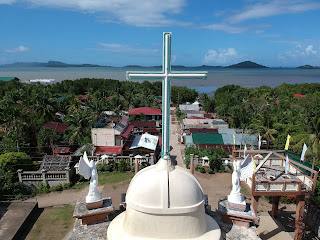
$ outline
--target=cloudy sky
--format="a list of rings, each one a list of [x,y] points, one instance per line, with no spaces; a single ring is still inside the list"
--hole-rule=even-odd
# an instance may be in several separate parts
[[[146,66],[161,65],[162,47],[162,32],[172,32],[172,52],[174,64],[191,66],[208,65],[228,65],[248,60],[272,67],[292,67],[307,64],[320,66],[320,0],[198,0],[40,0],[0,0],[0,64],[16,62],[46,62],[50,60],[62,61],[68,63],[86,63],[117,66],[137,64]]]

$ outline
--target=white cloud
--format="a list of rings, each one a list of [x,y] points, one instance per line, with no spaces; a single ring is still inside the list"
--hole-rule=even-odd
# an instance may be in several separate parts
[[[232,34],[238,34],[246,32],[248,29],[246,28],[234,26],[223,23],[219,24],[213,24],[202,27],[205,29],[216,31],[221,31]]]
[[[156,54],[160,52],[159,49],[155,49],[139,48],[132,47],[128,45],[124,44],[110,43],[97,43],[98,47],[93,49],[98,50],[112,52],[122,53],[127,54],[145,54],[149,55]]]
[[[259,2],[248,7],[242,11],[229,17],[228,21],[232,23],[237,23],[252,19],[255,19],[284,14],[292,14],[304,12],[313,10],[320,9],[320,3],[315,1],[297,0],[273,0],[267,2],[265,1]]]
[[[66,0],[23,0],[27,3],[34,7],[43,7],[68,9],[83,12],[98,13],[103,14],[104,21],[109,22],[113,22],[126,24],[135,26],[144,27],[165,26],[174,24],[177,25],[188,25],[191,23],[182,22],[171,19],[168,17],[180,13],[185,5],[186,0],[164,0],[160,1],[156,0],[147,0],[149,1],[141,0]],[[11,3],[15,0],[0,0],[4,3]]]
[[[313,45],[308,45],[305,49],[306,54],[311,55],[317,55],[317,51],[313,50]]]
[[[315,50],[314,51],[314,46],[310,44],[306,46],[300,45],[302,44],[297,44],[293,49],[284,53],[281,54],[277,57],[285,63],[289,63],[301,65],[308,64],[313,64],[318,66],[319,65],[320,57],[320,52]]]
[[[16,48],[10,49],[5,50],[5,52],[10,53],[25,52],[29,51],[29,48],[21,45]]]
[[[208,50],[208,51],[204,57],[203,61],[205,65],[206,64],[225,64],[234,60],[239,57],[237,51],[233,48],[229,48],[227,49],[219,49],[218,51],[214,50]]]

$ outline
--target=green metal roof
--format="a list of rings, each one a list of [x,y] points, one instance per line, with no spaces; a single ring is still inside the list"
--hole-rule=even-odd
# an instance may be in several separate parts
[[[17,77],[0,77],[0,81],[10,81],[15,79]]]
[[[192,133],[193,143],[196,144],[211,144],[224,145],[224,142],[221,134],[205,133]]]
[[[162,96],[156,96],[155,99],[158,100],[162,100]]]

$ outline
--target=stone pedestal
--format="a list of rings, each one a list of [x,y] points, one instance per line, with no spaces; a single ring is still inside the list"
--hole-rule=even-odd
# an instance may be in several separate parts
[[[86,208],[89,210],[100,208],[103,206],[103,199],[100,199],[102,200],[96,202],[86,203]]]
[[[233,210],[228,208],[229,203],[228,200],[220,200],[218,206],[218,211],[223,221],[223,222],[240,226],[249,227],[251,223],[258,224],[259,220],[252,209],[250,204],[246,204],[245,211],[241,211]]]
[[[84,225],[92,224],[105,221],[107,217],[113,210],[111,198],[107,198],[102,200],[103,204],[101,208],[91,209],[92,210],[87,209],[86,204],[87,203],[81,202],[77,202],[73,216],[74,217],[80,220],[81,218],[81,222],[83,226]]]

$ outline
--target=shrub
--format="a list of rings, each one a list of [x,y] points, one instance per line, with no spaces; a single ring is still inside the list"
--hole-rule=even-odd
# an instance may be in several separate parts
[[[113,170],[113,164],[111,163],[108,164],[104,166],[104,171],[112,172]]]
[[[44,193],[49,193],[50,191],[50,187],[48,183],[39,182],[37,185],[36,193],[41,193],[39,194]]]
[[[62,191],[63,189],[63,187],[61,183],[60,183],[56,185],[51,189],[54,191]]]
[[[63,183],[62,186],[63,190],[70,189],[70,188],[72,184],[70,183]]]
[[[204,167],[202,166],[198,166],[198,171],[201,173],[206,173],[206,171]]]
[[[127,168],[127,164],[126,160],[122,159],[121,159],[118,165],[118,170],[121,172],[126,172]]]
[[[97,171],[103,171],[101,172],[105,171],[105,167],[102,163],[98,163],[100,164],[97,164],[96,169],[97,167]]]
[[[207,172],[210,174],[214,174],[214,169],[213,171],[210,167]]]

